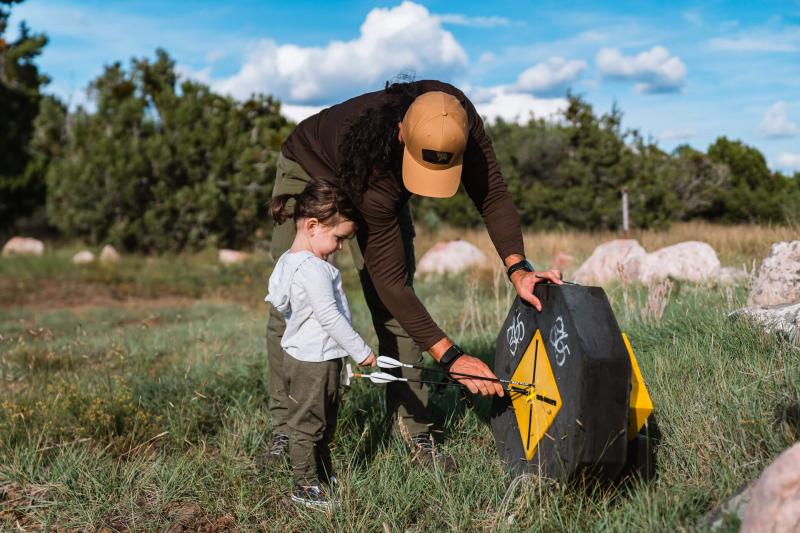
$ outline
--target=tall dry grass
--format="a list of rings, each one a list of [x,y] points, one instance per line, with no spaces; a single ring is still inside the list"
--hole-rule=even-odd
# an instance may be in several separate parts
[[[727,226],[699,221],[674,223],[668,230],[631,230],[630,238],[635,239],[649,252],[662,247],[692,240],[704,241],[715,249],[723,265],[752,270],[754,260],[756,265],[769,251],[771,245],[775,242],[800,239],[800,226],[739,225]],[[525,230],[524,237],[526,252],[540,267],[551,267],[557,254],[565,253],[575,258],[572,266],[565,269],[568,274],[576,269],[584,259],[588,257],[598,244],[622,237],[621,233],[609,231],[592,232],[572,230],[550,231]],[[415,245],[419,257],[436,242],[443,240],[464,239],[476,245],[491,257],[497,255],[485,228],[475,229],[443,228],[432,233],[419,228]]]

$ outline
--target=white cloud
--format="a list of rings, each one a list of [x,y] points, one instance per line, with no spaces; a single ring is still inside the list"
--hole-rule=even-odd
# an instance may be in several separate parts
[[[743,29],[735,34],[711,38],[706,42],[712,51],[726,52],[749,52],[788,53],[800,51],[800,26],[796,25],[784,24],[780,18],[773,18],[764,25]]]
[[[542,118],[553,121],[559,119],[568,104],[567,100],[563,98],[538,98],[526,93],[510,92],[503,86],[489,88],[477,89],[470,92],[470,97],[480,115],[492,122],[500,118],[507,122],[527,123],[531,118]]]
[[[766,111],[758,128],[758,133],[764,137],[773,138],[779,138],[792,137],[800,133],[800,128],[790,120],[788,105],[783,101],[779,101],[774,104]]]
[[[776,39],[767,37],[737,37],[735,38],[713,38],[709,40],[709,45],[713,51],[736,52],[792,52],[798,49],[793,44]]]
[[[659,140],[664,141],[668,141],[683,140],[691,138],[696,136],[696,131],[692,129],[688,128],[686,129],[671,129],[665,130],[661,132],[657,136]]]
[[[212,82],[211,73],[211,68],[210,66],[200,69],[195,69],[187,65],[180,63],[176,63],[175,69],[178,75],[182,78],[195,80],[207,85]]]
[[[495,16],[479,16],[471,17],[461,14],[443,14],[436,16],[440,21],[447,24],[476,27],[486,27],[507,26],[511,24],[511,20],[505,17]]]
[[[487,64],[494,62],[496,59],[496,55],[490,52],[484,52],[479,56],[478,60],[478,64],[484,65]]]
[[[663,46],[654,46],[651,50],[642,52],[635,56],[625,56],[616,48],[603,48],[597,53],[596,62],[601,74],[608,78],[634,81],[638,82],[634,88],[639,92],[651,94],[655,93],[676,92],[680,91],[684,84],[687,73],[686,67],[678,57],[670,55],[669,51]]]
[[[408,0],[393,8],[377,8],[370,11],[360,29],[360,35],[351,41],[333,41],[322,47],[306,47],[289,44],[280,45],[271,40],[259,41],[237,74],[216,84],[218,90],[242,98],[256,92],[271,93],[290,101],[301,103],[332,101],[355,93],[361,90],[376,89],[386,80],[401,72],[412,71],[418,77],[430,74],[442,79],[461,71],[468,63],[467,55],[451,33],[443,29],[441,21],[424,7]]]
[[[685,11],[681,14],[684,19],[691,24],[695,26],[703,26],[703,18],[701,13],[696,10],[691,9]]]
[[[777,166],[785,170],[796,171],[800,171],[800,154],[784,152],[778,155],[777,162]]]
[[[587,67],[587,62],[580,60],[567,60],[561,57],[553,57],[544,62],[539,63],[527,69],[520,74],[514,86],[514,90],[544,95],[563,94],[571,83],[577,80]]]
[[[327,106],[299,105],[281,103],[281,114],[288,118],[288,119],[298,123],[306,118],[319,112]]]

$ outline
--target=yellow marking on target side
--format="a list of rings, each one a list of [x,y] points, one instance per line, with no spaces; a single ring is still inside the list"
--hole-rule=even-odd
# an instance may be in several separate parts
[[[648,418],[654,409],[652,401],[648,392],[630,342],[626,334],[622,333],[623,339],[629,355],[632,369],[631,376],[631,386],[629,408],[629,421],[627,435],[629,440],[633,439],[645,424]]]
[[[535,453],[539,442],[554,420],[562,405],[561,399],[540,330],[537,330],[521,359],[510,380],[526,383],[530,383],[534,385],[527,394],[516,393],[512,395],[512,404],[514,408],[516,418],[527,460],[531,460]]]

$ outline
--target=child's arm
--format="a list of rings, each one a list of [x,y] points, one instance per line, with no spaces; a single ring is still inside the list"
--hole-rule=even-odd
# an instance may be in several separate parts
[[[343,348],[357,364],[375,366],[375,355],[358,333],[354,329],[345,315],[341,313],[337,305],[330,271],[315,261],[307,261],[301,268],[302,282],[314,316],[323,328],[339,346]]]

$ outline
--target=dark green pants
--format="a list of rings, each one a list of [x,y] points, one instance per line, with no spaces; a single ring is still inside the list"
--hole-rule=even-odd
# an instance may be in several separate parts
[[[421,351],[382,303],[364,265],[362,254],[355,239],[351,239],[349,248],[358,272],[364,294],[379,341],[379,354],[397,358],[406,363],[421,365],[423,360]],[[280,313],[271,304],[267,328],[267,345],[269,372],[268,379],[268,390],[273,431],[286,433],[289,406],[283,366],[284,355],[280,343],[285,327],[285,321]],[[430,424],[427,410],[428,396],[425,386],[418,383],[394,382],[386,386],[387,411],[392,415],[397,412],[402,429],[412,435],[428,431]],[[299,193],[312,180],[298,164],[280,155],[277,164],[276,180],[273,195]],[[398,218],[405,248],[409,275],[408,284],[412,283],[415,266],[413,245],[414,231],[410,212],[407,207],[402,210]],[[271,255],[276,261],[291,245],[295,236],[295,223],[290,219],[283,224],[276,226],[273,231],[271,246]],[[403,368],[399,375],[411,379],[421,380],[421,370]],[[287,204],[287,209],[293,209],[293,200]]]
[[[339,397],[339,378],[342,366],[342,359],[320,362],[306,362],[298,360],[287,354],[283,358],[283,368],[288,401],[290,406],[287,424],[289,431],[290,444],[289,448],[294,482],[304,486],[317,485],[319,481],[327,481],[333,472],[329,445],[335,431]]]

